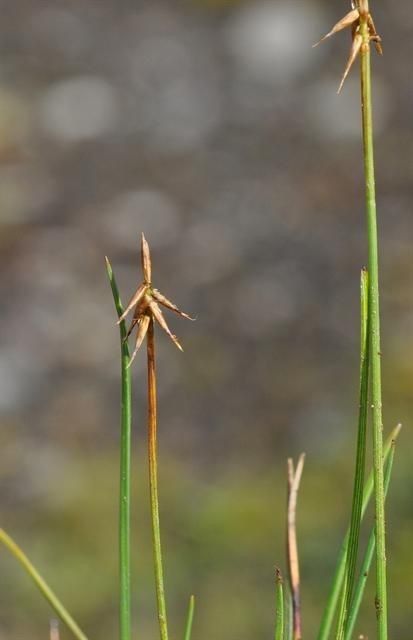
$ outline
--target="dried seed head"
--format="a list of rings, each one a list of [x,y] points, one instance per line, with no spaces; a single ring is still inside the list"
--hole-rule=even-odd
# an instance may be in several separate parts
[[[159,305],[160,304],[181,316],[188,319],[195,320],[182,311],[172,302],[156,289],[151,287],[151,259],[149,246],[145,238],[144,234],[141,235],[141,258],[144,281],[136,290],[126,308],[118,320],[118,324],[122,322],[133,308],[134,309],[133,318],[125,339],[127,340],[137,325],[137,333],[135,347],[129,365],[130,366],[143,342],[148,330],[151,321],[156,320],[162,328],[181,351],[183,350],[176,336],[170,331]]]
[[[367,21],[368,33],[368,38],[366,33],[365,38],[366,47],[368,48],[368,41],[374,42],[377,52],[382,55],[381,39],[376,30],[373,19],[369,11],[368,0],[351,0],[352,10],[336,23],[332,29],[317,43],[312,46],[316,46],[326,39],[338,32],[348,27],[351,27],[352,35],[352,45],[349,58],[337,93],[340,93],[346,78],[351,68],[363,45],[362,24],[365,26]]]

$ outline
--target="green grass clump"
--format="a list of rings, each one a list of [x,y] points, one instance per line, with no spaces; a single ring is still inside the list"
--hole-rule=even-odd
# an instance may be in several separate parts
[[[375,558],[376,587],[375,610],[377,621],[377,640],[388,640],[387,581],[386,565],[385,504],[393,465],[395,442],[401,427],[396,427],[384,443],[383,438],[377,213],[376,209],[370,50],[372,43],[381,54],[381,40],[376,31],[367,0],[356,0],[353,7],[322,40],[348,27],[352,28],[352,43],[349,58],[340,85],[340,90],[356,59],[360,58],[363,154],[366,200],[365,204],[368,245],[368,267],[361,272],[361,325],[359,403],[353,494],[349,527],[338,555],[337,565],[316,640],[351,640],[372,564]],[[153,287],[149,247],[142,233],[141,252],[143,279],[127,306],[123,308],[112,267],[106,258],[106,266],[115,306],[120,335],[121,406],[120,417],[120,468],[118,529],[119,545],[119,640],[132,640],[131,601],[131,467],[132,401],[131,364],[146,339],[148,408],[147,413],[148,439],[149,490],[151,515],[153,560],[160,640],[169,640],[159,508],[157,431],[157,374],[155,354],[155,322],[161,327],[177,347],[182,350],[179,341],[169,328],[161,310],[162,306],[185,318],[192,319]],[[289,580],[284,583],[280,570],[276,569],[274,640],[301,640],[303,624],[301,608],[298,542],[296,523],[298,493],[304,462],[303,453],[295,468],[292,459],[288,460],[288,484],[286,522],[286,574]],[[38,571],[16,543],[4,530],[0,528],[0,541],[22,566],[60,619],[78,640],[87,640],[86,636]],[[375,523],[363,555],[360,550],[363,519],[370,501],[374,501]],[[195,605],[195,598],[191,595],[182,640],[191,640]],[[372,435],[373,469],[365,481],[366,456],[369,427]],[[130,356],[128,338],[136,328],[135,349]],[[130,328],[126,329],[125,318],[131,310],[133,314]]]

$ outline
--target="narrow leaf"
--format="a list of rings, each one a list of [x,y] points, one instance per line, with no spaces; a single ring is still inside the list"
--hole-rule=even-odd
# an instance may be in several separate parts
[[[361,568],[359,578],[356,585],[354,596],[349,613],[347,629],[346,628],[345,640],[351,640],[358,615],[371,565],[374,556],[375,546],[375,533],[373,526],[370,534],[365,555]],[[391,476],[394,458],[395,448],[395,440],[393,440],[389,456],[386,467],[385,476],[385,496],[387,497]]]
[[[347,622],[348,611],[350,606],[354,585],[361,524],[366,451],[366,440],[368,409],[369,400],[368,396],[369,374],[369,335],[368,312],[368,273],[364,268],[361,273],[360,290],[361,323],[360,334],[360,374],[359,397],[359,409],[357,443],[355,473],[351,517],[343,590],[336,634],[337,640],[343,640]]]
[[[193,623],[195,604],[195,599],[194,595],[191,595],[190,597],[187,616],[186,624],[185,629],[184,640],[191,640],[192,629]]]
[[[127,332],[124,320],[120,320],[119,328],[120,334],[121,362],[121,432],[120,457],[119,532],[119,633],[120,640],[131,640],[131,580],[130,576],[131,568],[130,533],[131,475],[131,387],[130,358],[127,340]],[[107,272],[112,291],[115,307],[118,317],[122,317],[123,309],[115,277],[108,258],[106,258],[106,264]]]
[[[276,604],[275,625],[275,629],[274,640],[284,640],[284,606],[283,585],[283,581],[281,571],[276,567]]]
[[[349,529],[344,538],[338,557],[337,564],[327,602],[322,618],[317,640],[328,640],[330,636],[333,622],[337,610],[337,606],[343,583],[344,578],[349,534]],[[373,469],[369,475],[365,485],[363,495],[362,518],[372,497],[374,484]],[[386,442],[384,448],[384,463],[388,459],[392,446],[393,441],[397,439],[401,427],[399,424],[391,433]]]
[[[22,566],[36,585],[44,597],[49,603],[61,620],[71,631],[78,640],[87,640],[87,636],[85,635],[58,598],[22,550],[8,534],[2,529],[0,529],[0,543],[3,543],[15,558]]]

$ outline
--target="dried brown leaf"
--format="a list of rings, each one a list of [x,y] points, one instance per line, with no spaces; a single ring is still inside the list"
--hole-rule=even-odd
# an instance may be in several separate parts
[[[152,289],[152,295],[154,300],[159,303],[183,317],[192,321],[195,321],[195,318],[190,317],[190,316],[179,309],[179,308],[156,289]]]
[[[133,295],[124,311],[117,321],[117,324],[120,324],[126,317],[133,307],[135,307],[141,300],[145,294],[148,289],[148,284],[144,282],[139,286]]]
[[[138,329],[136,339],[135,348],[128,365],[130,367],[135,358],[138,351],[141,346],[146,335],[148,330],[151,319],[150,315],[144,315],[139,318],[138,323]]]
[[[345,81],[350,71],[352,66],[360,51],[363,39],[360,33],[356,33],[353,40],[349,58],[343,75],[337,93],[339,94],[341,91]]]
[[[346,28],[349,27],[359,19],[360,15],[358,8],[352,10],[348,13],[340,20],[335,24],[331,30],[316,43],[312,46],[314,47],[318,46],[322,42],[333,35]]]
[[[144,277],[144,281],[147,285],[151,283],[151,262],[150,251],[148,243],[143,233],[142,232],[141,241],[141,254],[142,268]]]
[[[179,342],[177,338],[170,330],[168,326],[161,310],[158,304],[153,299],[148,307],[159,324],[175,344],[177,348],[183,351],[183,349]]]

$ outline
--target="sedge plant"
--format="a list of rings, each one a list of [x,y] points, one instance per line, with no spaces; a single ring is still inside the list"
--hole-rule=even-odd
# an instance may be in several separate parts
[[[392,470],[395,441],[401,428],[397,426],[383,444],[377,213],[376,209],[370,53],[371,43],[382,54],[381,39],[377,32],[367,0],[353,0],[351,9],[322,40],[346,28],[352,30],[352,43],[349,57],[339,88],[339,92],[356,59],[360,57],[363,150],[368,248],[368,269],[361,271],[361,331],[359,409],[355,473],[350,524],[338,556],[337,566],[316,640],[350,640],[354,632],[368,574],[374,558],[376,573],[376,594],[377,640],[388,640],[385,519],[385,500]],[[116,310],[120,334],[121,372],[120,492],[119,497],[119,640],[131,640],[131,487],[132,383],[130,367],[145,339],[147,358],[149,493],[150,497],[154,569],[160,640],[169,640],[161,541],[159,509],[157,436],[157,379],[155,351],[155,324],[159,325],[181,351],[181,345],[169,328],[161,310],[161,305],[185,318],[192,319],[153,287],[150,250],[143,233],[140,241],[143,280],[124,309],[109,260],[106,264]],[[305,457],[301,456],[295,469],[291,459],[288,464],[287,559],[288,584],[283,584],[281,573],[277,568],[275,593],[276,609],[274,635],[275,640],[299,640],[303,637],[300,602],[300,583],[296,526],[297,495]],[[88,640],[85,634],[41,575],[17,544],[4,530],[0,528],[0,541],[23,567],[61,620],[78,640]],[[360,532],[367,506],[373,497],[375,514],[374,523],[360,567]],[[373,469],[365,482],[365,464],[369,421],[372,427],[373,455]],[[183,638],[191,640],[195,601],[191,595]],[[136,329],[134,350],[130,356],[128,339]],[[133,311],[130,327],[125,327],[125,319]]]
[[[352,28],[352,44],[349,58],[338,91],[342,89],[345,80],[355,60],[360,57],[363,152],[365,183],[367,235],[368,240],[368,284],[362,281],[362,288],[367,289],[367,296],[362,294],[362,348],[359,427],[352,514],[346,560],[344,587],[339,615],[336,639],[342,640],[347,632],[355,573],[362,506],[361,489],[364,471],[366,422],[370,403],[372,416],[376,559],[376,596],[375,600],[378,640],[388,640],[387,590],[386,579],[385,510],[382,403],[381,374],[380,325],[378,260],[378,242],[375,185],[372,102],[370,51],[372,42],[378,53],[382,54],[381,39],[377,32],[369,6],[368,0],[355,0],[350,11],[330,30],[323,40],[346,28]],[[371,389],[368,395],[369,373],[371,377]]]
[[[128,455],[121,456],[121,501],[124,474],[130,475],[130,404],[131,400],[130,387],[130,367],[145,339],[147,347],[148,446],[149,482],[154,567],[159,629],[161,640],[168,640],[168,628],[161,541],[159,507],[157,437],[157,386],[155,344],[155,320],[166,333],[181,352],[182,348],[177,338],[170,330],[161,310],[160,305],[187,319],[194,320],[190,316],[182,311],[155,288],[152,284],[152,264],[149,246],[143,232],[141,238],[141,261],[143,276],[143,281],[138,287],[124,310],[121,306],[117,287],[109,261],[107,259],[107,268],[118,315],[118,324],[121,328],[122,358],[122,400],[129,404],[128,410],[122,409],[122,424],[125,416],[129,421],[125,429],[127,433],[125,439]],[[125,614],[125,634],[130,628],[130,621],[127,617],[129,601],[123,604],[122,599],[125,594],[129,599],[129,590],[123,593],[122,588],[127,581],[127,576],[121,577],[120,607],[122,631],[122,614]],[[188,639],[191,634],[194,606],[194,600],[191,596],[185,634]],[[135,347],[130,359],[126,341],[136,328]],[[124,327],[125,318],[133,309],[133,316],[128,330]],[[122,535],[121,538],[121,560],[129,560],[129,554],[122,556]],[[129,498],[130,480],[125,484]],[[127,514],[123,514],[125,523],[129,521]],[[129,640],[129,636],[125,635],[119,640]],[[121,506],[121,534],[123,523]],[[124,568],[125,572],[129,571],[129,566]]]

